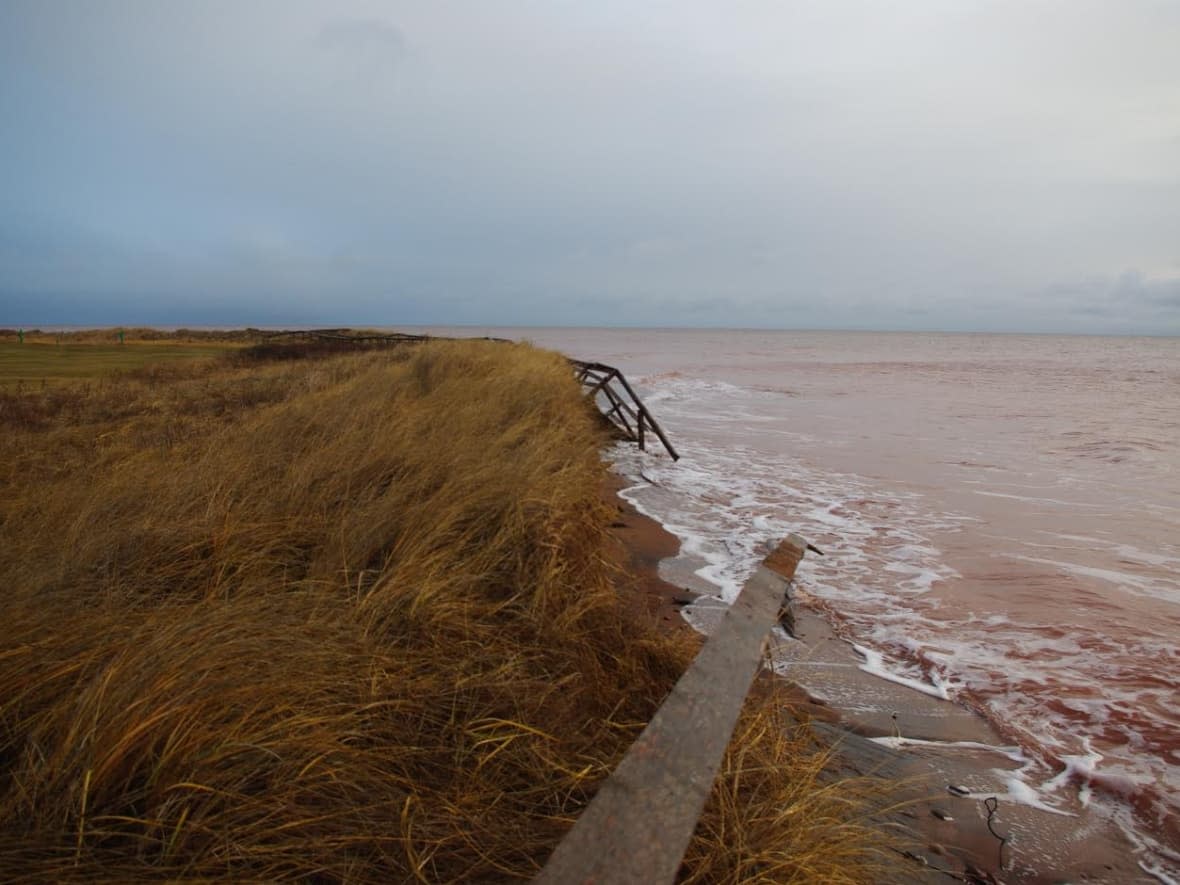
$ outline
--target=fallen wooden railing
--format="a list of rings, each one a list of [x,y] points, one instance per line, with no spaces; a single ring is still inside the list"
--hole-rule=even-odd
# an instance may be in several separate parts
[[[578,379],[595,399],[596,405],[598,395],[602,394],[607,402],[602,407],[603,414],[629,439],[636,442],[641,450],[646,450],[646,433],[648,429],[654,432],[674,462],[680,457],[660,426],[623,375],[617,368],[599,363],[570,359],[570,363],[574,366]],[[621,391],[614,387],[615,381],[621,386]]]
[[[763,561],[638,739],[556,849],[534,882],[549,885],[596,883],[603,885],[659,885],[673,882],[715,778],[748,691],[764,659],[765,640],[787,602],[789,585],[808,544],[792,533]]]

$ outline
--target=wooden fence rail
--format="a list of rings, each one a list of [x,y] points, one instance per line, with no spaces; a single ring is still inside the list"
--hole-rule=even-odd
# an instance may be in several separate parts
[[[783,540],[755,571],[720,623],[637,740],[555,850],[535,882],[544,885],[663,885],[673,882],[712,785],[750,686],[764,659],[765,639],[788,602],[788,590],[797,566],[809,545],[794,533]]]
[[[570,363],[574,366],[578,379],[596,400],[600,393],[607,401],[602,407],[604,415],[629,439],[636,442],[641,450],[646,450],[646,434],[649,429],[654,432],[665,449],[674,461],[680,457],[663,430],[623,375],[617,368],[600,363],[571,359]],[[615,383],[621,388],[616,390]]]

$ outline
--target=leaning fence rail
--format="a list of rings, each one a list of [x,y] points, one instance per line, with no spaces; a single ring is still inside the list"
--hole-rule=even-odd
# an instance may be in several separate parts
[[[594,398],[597,404],[600,393],[607,402],[601,406],[604,414],[628,439],[636,442],[641,450],[646,450],[646,434],[649,429],[654,432],[665,449],[674,461],[680,457],[663,430],[618,368],[599,363],[571,359],[570,363],[574,366],[578,379]]]
[[[764,659],[766,637],[789,603],[788,593],[797,565],[810,545],[792,533],[760,565],[659,709],[556,849],[534,882],[546,885],[593,883],[600,885],[659,885],[673,882],[714,781],[748,691]]]

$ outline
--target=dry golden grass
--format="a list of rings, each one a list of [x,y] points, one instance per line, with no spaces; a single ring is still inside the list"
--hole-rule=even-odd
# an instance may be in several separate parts
[[[0,401],[0,570],[7,600],[0,652],[0,879],[75,881],[158,878],[311,879],[326,881],[497,881],[531,877],[670,689],[692,653],[683,641],[658,634],[620,605],[607,544],[612,510],[601,498],[600,429],[561,357],[524,346],[439,341],[415,347],[290,361],[237,358],[136,372],[74,388],[9,394]],[[866,817],[865,793],[823,779],[824,752],[800,728],[789,726],[771,692],[751,705],[681,875],[687,881],[855,881],[867,878],[884,855]]]

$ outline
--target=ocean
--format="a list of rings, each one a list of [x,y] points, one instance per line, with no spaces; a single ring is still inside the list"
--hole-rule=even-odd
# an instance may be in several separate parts
[[[771,541],[796,531],[825,551],[801,567],[797,596],[858,648],[878,675],[976,709],[1032,761],[1021,771],[1030,792],[1045,806],[1077,801],[1121,824],[1142,856],[1141,867],[1166,882],[1180,878],[1180,354],[1180,339],[981,334],[679,330],[488,329],[623,369],[683,457],[675,464],[655,447],[618,446],[613,454],[618,469],[635,480],[626,497],[682,539],[682,553],[662,566],[668,580],[731,601]]]

